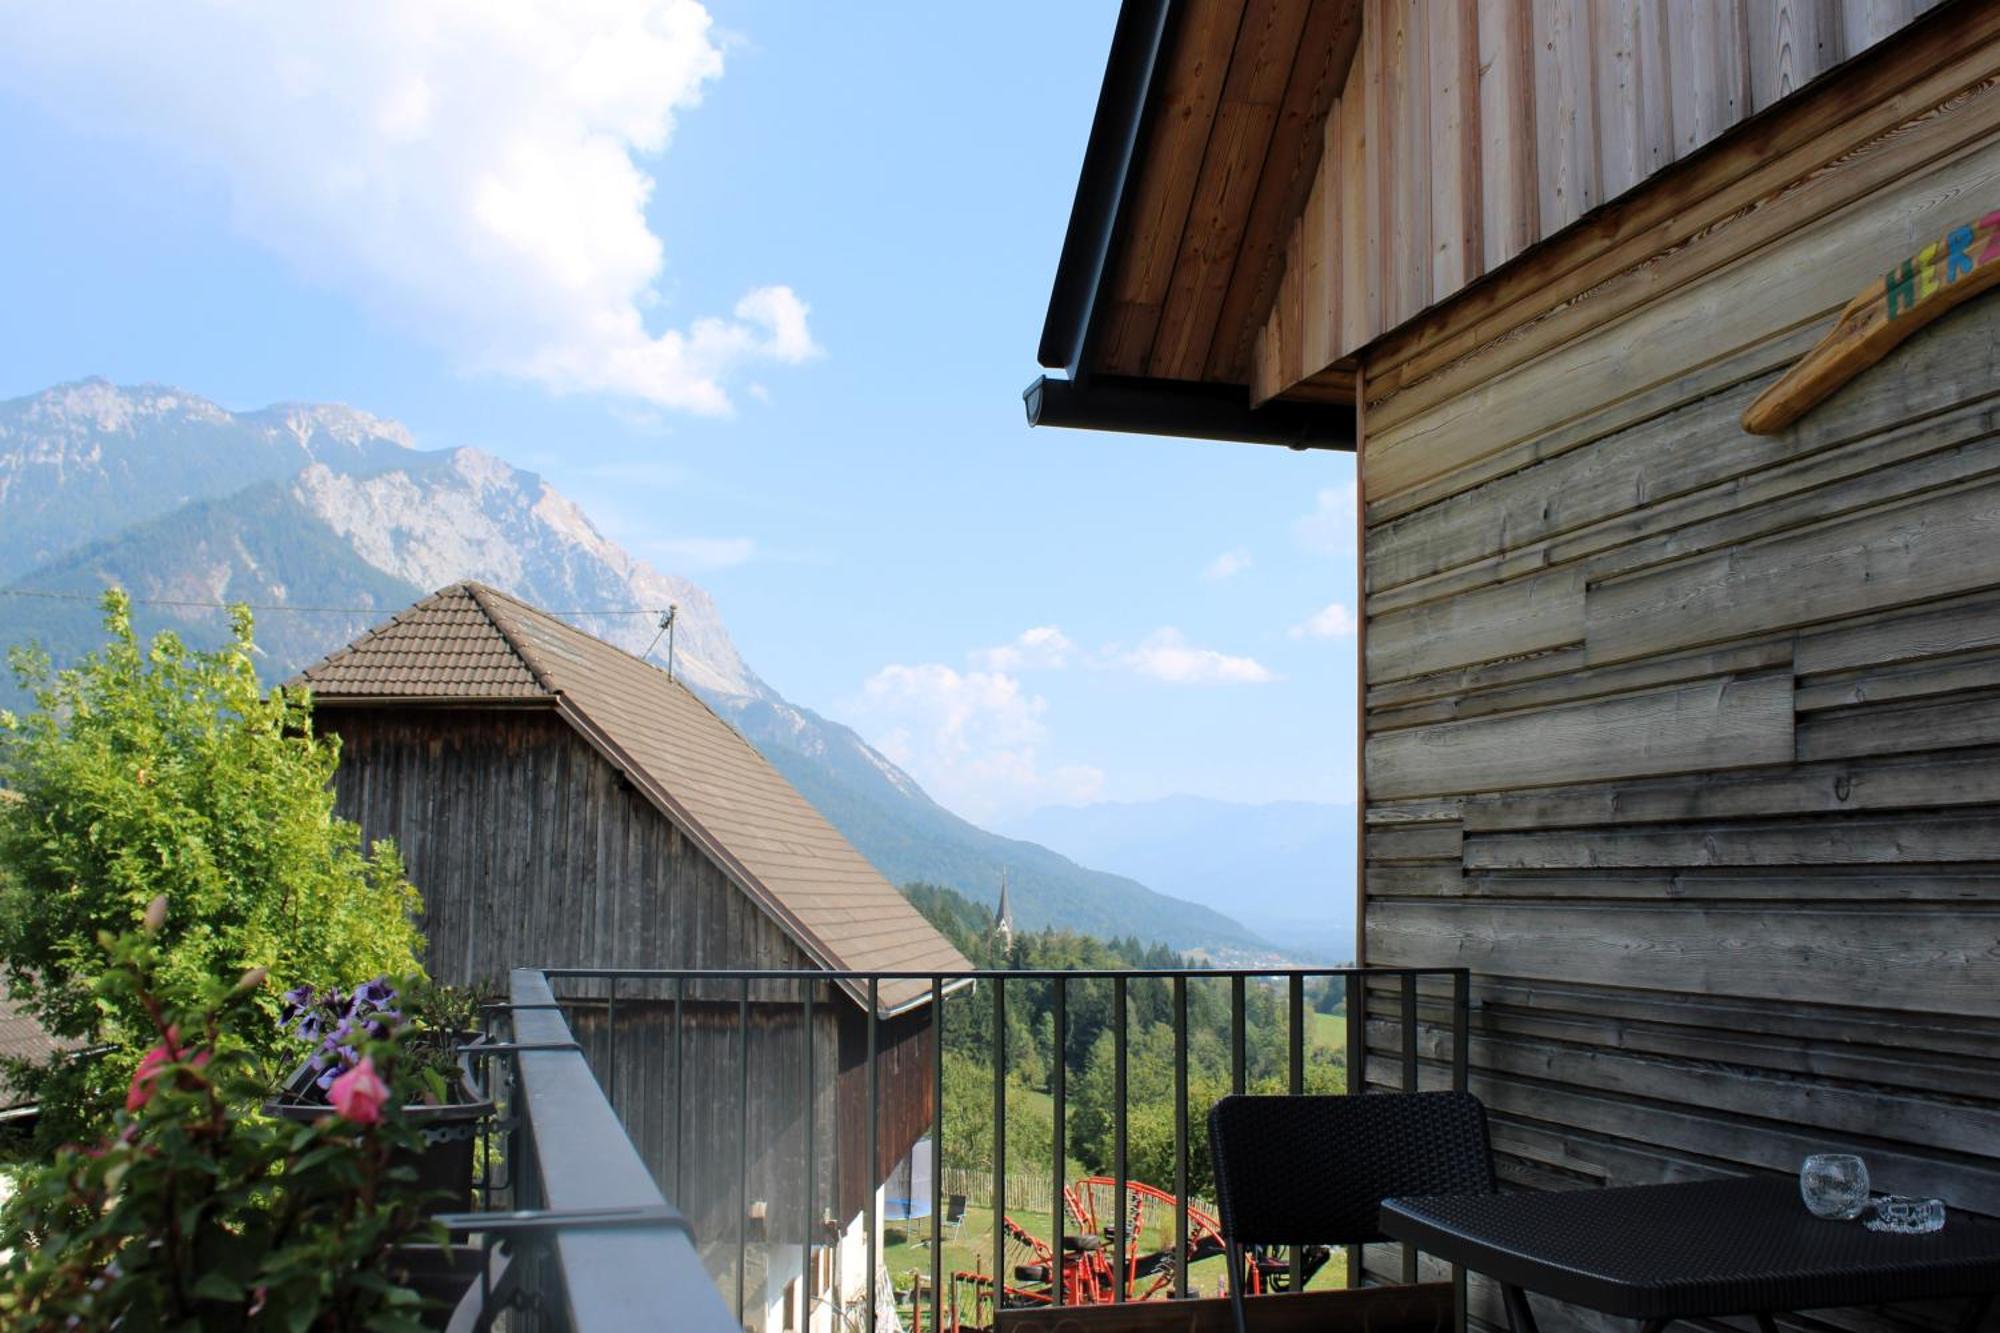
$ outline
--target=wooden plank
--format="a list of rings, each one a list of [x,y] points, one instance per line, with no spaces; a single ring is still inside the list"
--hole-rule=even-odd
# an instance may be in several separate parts
[[[1793,750],[1790,676],[1771,674],[1697,683],[1530,712],[1416,728],[1369,737],[1365,743],[1367,789],[1377,799],[1488,791],[1786,762]]]
[[[1401,862],[1447,860],[1456,863],[1461,853],[1463,834],[1457,826],[1445,824],[1428,824],[1403,827],[1370,828],[1365,839],[1366,854],[1370,862]]]
[[[1827,620],[1985,587],[1995,582],[1991,556],[2000,533],[2000,484],[1990,482],[1939,496],[1928,496],[1592,587],[1586,600],[1586,655],[1593,664]]]
[[[1653,171],[1646,152],[1640,52],[1642,19],[1640,0],[1600,0],[1595,10],[1592,52],[1596,67],[1594,85],[1599,177],[1604,199],[1616,198]]]
[[[1835,1005],[1866,995],[1870,1008],[1924,1014],[1954,1011],[1989,1018],[2000,1016],[2000,909],[1891,907],[1802,909],[1794,905],[1720,904],[1651,905],[1411,900],[1371,903],[1368,922],[1368,956],[1375,966],[1462,966],[1494,976]]]
[[[2000,823],[1984,810],[1974,813],[1880,816],[1659,826],[1597,828],[1478,834],[1464,838],[1463,863],[1468,871],[1490,870],[1635,869],[1695,866],[1781,867],[2000,861]]]
[[[1368,722],[1369,734],[1427,723],[1533,709],[1694,680],[1791,666],[1791,640],[1778,639],[1716,650],[1653,659],[1607,668],[1546,674],[1534,680],[1394,708],[1371,706]]]
[[[1755,206],[1798,193],[1827,164],[1839,162],[1843,169],[1823,174],[1855,185],[1842,201],[1874,189],[1866,157],[1897,157],[1897,173],[1914,170],[1906,155],[1927,124],[1940,119],[1965,121],[1959,102],[1984,100],[1980,91],[2000,60],[1993,41],[2000,32],[2000,14],[1975,13],[1959,25],[1932,24],[1907,39],[1907,59],[1877,58],[1845,71],[1837,90],[1830,82],[1718,148],[1670,190],[1646,191],[1600,214],[1536,261],[1476,288],[1389,337],[1371,353],[1371,376],[1384,430],[1544,349],[1544,343],[1501,347],[1500,340],[1590,291],[1598,308],[1606,283],[1727,224],[1741,223]],[[1404,391],[1449,366],[1453,374],[1423,394],[1405,398]],[[1615,303],[1609,313],[1582,312],[1600,320],[1620,311]],[[1982,132],[1972,126],[1962,144]],[[1794,214],[1787,226],[1803,225]]]
[[[1808,715],[1799,721],[1798,754],[1801,761],[1899,754],[1928,750],[1974,747],[2000,742],[2000,699],[1989,694],[1899,705],[1880,705]]]
[[[1113,285],[1114,297],[1098,352],[1103,370],[1120,374],[1143,373],[1178,258],[1244,8],[1243,0],[1197,0],[1187,5],[1148,144],[1118,248],[1123,258]]]
[[[2000,645],[2000,597],[1981,595],[1909,613],[1895,614],[1798,637],[1794,668],[1802,676],[1941,657]]]
[[[1399,825],[1415,823],[1453,822],[1459,818],[1464,802],[1458,798],[1396,802],[1373,801],[1366,804],[1363,821],[1368,825]]]
[[[1889,672],[1843,673],[1796,689],[1794,707],[1802,713],[1832,708],[1910,700],[1935,695],[1979,690],[2000,691],[2000,656],[1985,654]]]
[[[1431,146],[1427,5],[1424,0],[1391,0],[1385,55],[1388,61],[1386,91],[1396,121],[1395,156],[1389,160],[1385,183],[1390,205],[1389,289],[1394,302],[1385,317],[1390,323],[1407,319],[1429,304],[1431,297],[1429,252],[1432,234],[1428,181]]]
[[[1340,197],[1340,290],[1344,295],[1339,312],[1339,334],[1335,348],[1344,356],[1372,337],[1378,326],[1372,322],[1371,308],[1378,316],[1369,249],[1374,233],[1369,205],[1371,185],[1368,176],[1372,161],[1367,144],[1368,124],[1366,86],[1362,52],[1357,50],[1352,73],[1343,91],[1337,158],[1332,168]]]
[[[1992,905],[2000,901],[1993,875],[1978,868],[1950,871],[1937,866],[1897,863],[1880,869],[1839,866],[1757,868],[1683,866],[1667,869],[1564,871],[1463,870],[1453,866],[1448,881],[1437,863],[1384,866],[1383,871],[1429,871],[1435,883],[1405,885],[1397,897],[1420,893],[1469,899],[1669,903],[1785,903],[1800,906],[1848,906],[1890,902],[1948,906],[1958,904]]]
[[[1592,79],[1591,5],[1585,0],[1533,0],[1533,28],[1539,224],[1544,237],[1576,220],[1599,202],[1597,137]]]
[[[1539,234],[1539,194],[1534,184],[1537,178],[1535,87],[1530,11],[1517,0],[1479,0],[1477,19],[1480,152],[1482,271],[1491,271],[1525,249]]]
[[[1207,378],[1241,384],[1246,378],[1255,337],[1273,303],[1284,268],[1286,239],[1312,191],[1323,154],[1325,120],[1348,74],[1359,39],[1363,18],[1363,0],[1308,0],[1306,17],[1292,47],[1292,62],[1265,158],[1255,169],[1256,191],[1249,208],[1239,249],[1215,318],[1216,326],[1208,357]],[[1332,361],[1330,354],[1312,369]]]
[[[1369,636],[1365,647],[1367,679],[1373,683],[1583,642],[1585,623],[1584,581],[1580,570],[1572,569],[1520,580],[1387,615],[1369,618]]]
[[[1148,373],[1167,378],[1198,380],[1203,376],[1218,317],[1250,217],[1261,169],[1280,116],[1283,98],[1307,13],[1307,7],[1273,0],[1247,0],[1153,346],[1147,360]]]
[[[2000,804],[2000,750],[1894,759],[1800,764],[1773,771],[1697,774],[1665,781],[1577,786],[1466,799],[1460,806],[1466,832],[1477,833],[1618,824],[1624,826],[1769,816]]]
[[[1476,0],[1432,0],[1428,7],[1427,55],[1431,123],[1428,180],[1430,191],[1430,293],[1439,294],[1457,290],[1478,273],[1481,257],[1479,187],[1480,175]]]

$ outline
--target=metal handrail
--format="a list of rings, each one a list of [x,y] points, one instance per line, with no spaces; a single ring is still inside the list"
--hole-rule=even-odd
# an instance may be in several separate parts
[[[707,1275],[684,1219],[667,1202],[626,1133],[576,1042],[542,972],[517,968],[510,978],[515,1076],[512,1114],[519,1119],[513,1135],[516,1212],[488,1219],[498,1228],[551,1233],[548,1260],[559,1285],[568,1328],[580,1333],[596,1333],[655,1326],[664,1311],[673,1311],[673,1327],[701,1333],[739,1333],[741,1329]],[[478,1217],[457,1219],[480,1230]]]
[[[537,1023],[560,1025],[560,1039],[574,1040],[559,1013],[566,1006],[601,1013],[601,1039],[589,1043],[606,1090],[597,1099],[606,1112],[626,1103],[618,1091],[620,1009],[636,1004],[671,1005],[670,1055],[676,1099],[683,1096],[680,1068],[683,1003],[736,1008],[737,1096],[744,1119],[735,1167],[737,1192],[748,1200],[749,1008],[755,983],[791,983],[775,992],[759,984],[758,1006],[795,1005],[802,1011],[807,1125],[816,1124],[814,1062],[813,1015],[821,984],[843,982],[866,1016],[865,1161],[880,1160],[880,1028],[902,1014],[883,1014],[880,1001],[885,982],[924,981],[923,995],[909,1007],[930,1006],[931,1098],[943,1113],[943,1001],[977,983],[990,1007],[994,1089],[993,1156],[996,1202],[1004,1192],[1008,1130],[1005,1113],[1008,991],[1023,983],[1048,984],[1057,1031],[1065,1031],[1066,1000],[1074,985],[1107,982],[1115,995],[1110,1027],[1115,1065],[1113,1173],[1116,1197],[1125,1198],[1128,1183],[1126,1067],[1130,1033],[1126,1013],[1134,981],[1169,982],[1174,1043],[1176,1254],[1188,1253],[1190,1136],[1203,1130],[1189,1115],[1189,983],[1228,987],[1228,1067],[1232,1089],[1245,1090],[1248,992],[1252,982],[1279,992],[1288,1044],[1279,1074],[1291,1093],[1304,1092],[1306,1068],[1305,1001],[1307,982],[1336,980],[1345,986],[1349,1092],[1369,1088],[1367,1025],[1372,992],[1378,1021],[1396,1010],[1394,1027],[1376,1026],[1384,1066],[1373,1082],[1412,1090],[1426,1076],[1432,1086],[1467,1086],[1469,973],[1465,969],[1404,967],[1040,969],[894,970],[553,967],[516,975],[515,1041],[528,1044],[542,1039]],[[720,1296],[698,1262],[687,1279],[735,1310],[735,1321],[759,1317],[747,1304],[746,1218],[738,1216],[735,1233],[703,1236],[709,1244],[735,1242],[734,1291]],[[1055,1254],[1063,1255],[1066,1083],[1063,1060],[1052,1068]],[[944,1327],[941,1171],[932,1169],[928,1327]],[[857,1324],[874,1333],[879,1218],[876,1191],[863,1194],[868,1289]],[[814,1133],[805,1135],[802,1216],[807,1237],[820,1227]],[[1123,1271],[1134,1238],[1120,1206],[1104,1243],[1117,1273]],[[801,1246],[798,1291],[816,1305],[812,1242]],[[1004,1229],[995,1225],[992,1257],[995,1300],[1006,1284]],[[676,1191],[681,1188],[681,1135],[676,1129],[669,1148]],[[1419,1049],[1424,1027],[1449,1035],[1449,1048]],[[1176,1265],[1172,1295],[1190,1295],[1185,1264]],[[1417,1256],[1409,1250],[1403,1258],[1404,1280],[1416,1280]],[[671,983],[643,999],[633,992],[648,983]],[[556,996],[562,981],[584,983],[579,992]],[[1304,1277],[1295,1254],[1290,1272],[1295,1291]],[[1359,1274],[1359,1254],[1349,1251],[1350,1282]],[[621,1154],[637,1160],[635,1149],[620,1135]],[[1052,1284],[1056,1304],[1063,1299],[1059,1272]],[[1443,983],[1449,990],[1419,990],[1420,982]]]

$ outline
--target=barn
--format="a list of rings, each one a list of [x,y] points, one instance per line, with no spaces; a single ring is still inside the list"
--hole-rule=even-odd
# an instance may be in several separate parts
[[[868,984],[856,980],[721,982],[672,977],[569,982],[570,1023],[659,1187],[690,1214],[711,1273],[725,1290],[746,1290],[746,1308],[785,1306],[802,1239],[811,1240],[834,1268],[852,1267],[865,1206],[932,1123],[928,974],[966,971],[970,964],[728,724],[668,672],[492,588],[464,582],[436,592],[300,673],[314,700],[314,726],[341,739],[336,807],[371,839],[394,839],[424,900],[429,971],[446,983],[499,985],[512,968],[910,973],[874,982],[878,1160],[869,1163]],[[800,1217],[759,1205],[794,1196],[809,1164],[824,1215],[809,1239]]]
[[[1349,475],[1319,450],[1352,452],[1359,584],[1326,586],[1356,618],[1357,747],[1329,757],[1359,790],[1360,865],[1328,868],[1329,911],[1355,877],[1363,964],[1470,969],[1470,1086],[1489,1106],[1506,1183],[1541,1191],[1788,1172],[1827,1144],[1865,1153],[1880,1187],[2000,1214],[2000,440],[1994,436],[2000,333],[2000,4],[1894,0],[1124,0],[1103,83],[1026,401],[1031,424],[1098,430],[1273,445],[1267,464],[1297,475],[1302,512]],[[1398,1052],[1402,996],[1371,988],[1364,1064],[1370,1087],[1449,1078],[1446,995],[1420,998],[1422,1050]],[[1921,1314],[1825,1315],[1846,1328],[1910,1326]],[[1475,1318],[1505,1322],[1493,1286],[1471,1290]],[[1397,1253],[1369,1254],[1371,1276],[1394,1278]],[[1563,1327],[1607,1326],[1569,1309]]]

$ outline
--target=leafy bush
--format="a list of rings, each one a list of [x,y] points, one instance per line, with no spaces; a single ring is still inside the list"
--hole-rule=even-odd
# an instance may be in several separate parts
[[[210,982],[198,1006],[171,1007],[155,987],[172,962],[159,945],[157,915],[145,931],[116,940],[93,992],[109,1004],[146,1014],[154,1044],[140,1061],[108,1139],[89,1151],[66,1147],[45,1169],[29,1171],[20,1191],[0,1215],[0,1238],[12,1251],[0,1269],[0,1324],[23,1331],[116,1327],[127,1330],[418,1330],[419,1296],[398,1280],[396,1247],[429,1229],[408,1158],[421,1145],[421,1132],[403,1120],[398,1053],[393,1041],[373,1042],[349,1076],[331,1089],[335,1110],[311,1124],[294,1125],[262,1116],[256,1109],[268,1083],[241,1037],[263,1025],[264,972],[256,968],[234,985]]]
[[[358,827],[334,816],[330,783],[338,758],[338,739],[313,736],[303,695],[261,689],[255,673],[251,617],[238,608],[231,642],[215,652],[192,651],[170,632],[139,642],[125,595],[113,590],[104,602],[108,643],[77,666],[55,673],[35,654],[15,654],[14,669],[37,703],[25,716],[0,713],[0,926],[0,951],[11,991],[51,1033],[95,1048],[88,1057],[11,1070],[8,1076],[42,1103],[44,1146],[88,1136],[101,1127],[154,1034],[149,1017],[130,995],[97,989],[100,933],[127,930],[156,894],[172,897],[175,917],[160,934],[156,991],[171,1008],[193,1008],[212,977],[264,966],[281,989],[302,981],[352,983],[374,975],[417,972],[416,895],[388,843],[364,851]],[[264,989],[253,1000],[271,1021],[240,1027],[233,1038],[267,1054],[280,1050],[276,997]]]

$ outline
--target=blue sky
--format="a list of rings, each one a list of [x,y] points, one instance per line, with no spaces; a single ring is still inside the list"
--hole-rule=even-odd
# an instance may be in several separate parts
[[[172,383],[240,409],[282,400],[339,400],[406,422],[424,446],[476,445],[545,475],[634,553],[710,588],[747,659],[778,689],[887,745],[949,804],[999,822],[1036,804],[1188,793],[1238,800],[1351,798],[1354,762],[1352,459],[1244,446],[1026,430],[1020,410],[1116,6],[712,3],[709,27],[685,0],[596,0],[544,32],[508,30],[494,6],[443,6],[421,31],[392,5],[355,4],[328,34],[198,5],[162,35],[145,5],[94,23],[47,16],[0,64],[0,162],[10,204],[0,212],[0,396],[92,374]],[[464,235],[493,226],[519,255],[492,263]]]

